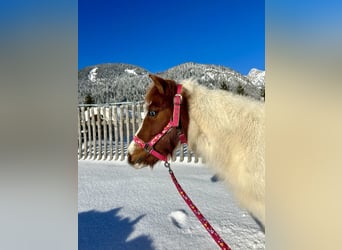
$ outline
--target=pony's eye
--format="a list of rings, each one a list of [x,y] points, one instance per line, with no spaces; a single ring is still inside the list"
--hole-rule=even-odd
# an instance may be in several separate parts
[[[149,111],[148,114],[149,116],[153,117],[157,115],[157,112],[155,111]]]

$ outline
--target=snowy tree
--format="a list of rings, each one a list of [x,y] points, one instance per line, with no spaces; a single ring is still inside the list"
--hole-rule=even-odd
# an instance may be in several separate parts
[[[130,101],[143,101],[147,87],[151,83],[151,79],[147,76],[150,72],[138,66],[127,64],[117,63],[115,64],[102,64],[85,68],[79,71],[78,75],[79,81],[78,89],[79,97],[78,96],[79,103],[83,103],[87,94],[90,93],[95,103],[118,102],[125,100]],[[160,76],[168,79],[172,79],[178,82],[184,79],[191,78],[197,79],[199,83],[213,89],[222,89],[241,94],[260,100],[264,94],[262,83],[257,86],[252,83],[252,76],[247,77],[227,67],[189,62],[178,65],[158,74]]]
[[[245,95],[245,91],[242,85],[240,83],[237,88],[236,93],[240,95]]]

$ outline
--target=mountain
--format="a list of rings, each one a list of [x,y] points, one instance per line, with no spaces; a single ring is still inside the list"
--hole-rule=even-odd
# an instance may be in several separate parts
[[[78,83],[79,103],[83,103],[87,95],[92,97],[95,103],[108,103],[128,101],[142,101],[146,92],[147,87],[151,81],[148,76],[150,72],[143,68],[131,64],[115,63],[116,64],[108,63],[85,67],[78,72]],[[222,89],[248,96],[258,100],[263,99],[264,87],[264,81],[265,71],[253,69],[245,76],[227,67],[215,65],[201,64],[190,62],[175,66],[163,72],[155,73],[158,75],[165,78],[173,79],[177,81],[188,78],[194,78],[198,80],[200,84],[204,85],[212,89]]]
[[[150,82],[148,75],[149,73],[147,70],[140,67],[128,64],[119,63],[113,64],[110,63],[106,64],[102,64],[86,67],[82,69],[78,72],[78,99],[79,103],[83,103],[87,95],[91,95],[95,103],[106,103],[130,101],[139,101],[143,100],[146,89]]]
[[[215,65],[207,64],[201,64],[189,62],[174,67],[164,72],[160,73],[160,75],[169,78],[173,79],[178,80],[184,79],[192,77],[197,79],[199,83],[208,87],[212,89],[222,89],[230,91],[236,93],[240,91],[245,95],[252,97],[256,99],[260,99],[260,86],[257,86],[252,83],[251,79],[227,67]]]
[[[255,68],[252,68],[249,72],[247,76],[252,83],[252,84],[256,86],[263,87],[265,84],[265,71],[259,70]]]

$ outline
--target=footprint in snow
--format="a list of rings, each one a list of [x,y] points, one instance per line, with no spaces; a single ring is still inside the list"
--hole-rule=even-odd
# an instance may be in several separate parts
[[[169,220],[177,227],[181,229],[186,227],[187,225],[187,219],[188,215],[186,211],[182,209],[177,210],[173,211],[168,215]]]

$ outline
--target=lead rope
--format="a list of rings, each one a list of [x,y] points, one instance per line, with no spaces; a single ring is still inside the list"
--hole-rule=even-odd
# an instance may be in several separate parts
[[[211,236],[219,246],[222,249],[227,250],[231,250],[231,249],[218,234],[194,204],[191,200],[178,182],[171,168],[169,163],[165,160],[164,166],[169,169],[169,173],[177,189],[181,196],[189,207]]]

